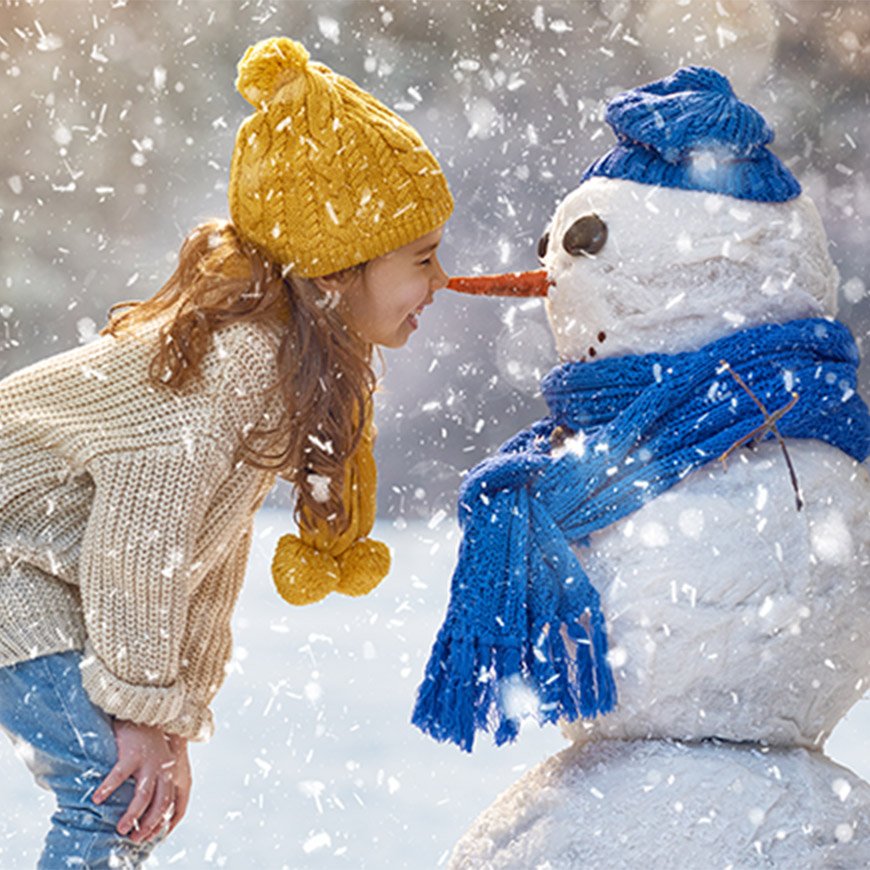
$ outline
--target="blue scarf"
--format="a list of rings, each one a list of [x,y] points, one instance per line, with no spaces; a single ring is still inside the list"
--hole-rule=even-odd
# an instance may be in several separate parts
[[[771,413],[784,407],[796,392],[799,399],[777,424],[783,438],[819,438],[862,462],[870,451],[870,413],[857,392],[858,351],[849,330],[837,321],[806,319],[744,330],[689,353],[631,356],[558,366],[546,376],[541,386],[551,414],[519,433],[469,473],[460,491],[458,511],[462,535],[447,613],[432,650],[413,714],[413,723],[437,740],[449,740],[470,752],[476,730],[491,731],[498,746],[516,738],[523,699],[532,699],[539,719],[545,722],[604,714],[616,705],[616,686],[607,659],[607,633],[599,597],[571,546],[587,544],[589,535],[630,514],[698,468],[717,458],[765,421],[760,409],[727,369],[726,361]],[[584,434],[583,449],[552,457],[549,439],[557,425]]]

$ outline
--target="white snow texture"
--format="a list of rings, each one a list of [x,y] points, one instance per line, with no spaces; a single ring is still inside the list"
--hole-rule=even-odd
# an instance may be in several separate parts
[[[820,753],[797,748],[761,748],[751,745],[608,740],[566,749],[524,776],[485,811],[455,847],[450,866],[454,870],[576,870],[580,868],[750,868],[773,867],[807,870],[867,867],[867,833],[870,828],[870,786]]]

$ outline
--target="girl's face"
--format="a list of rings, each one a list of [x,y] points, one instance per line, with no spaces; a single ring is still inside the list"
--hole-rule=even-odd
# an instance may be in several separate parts
[[[435,291],[445,286],[448,278],[437,259],[436,251],[441,239],[443,228],[439,228],[416,240],[387,254],[370,261],[361,272],[355,273],[347,284],[341,288],[341,308],[348,323],[365,341],[391,348],[402,347],[417,328],[419,317],[425,307],[432,301]]]

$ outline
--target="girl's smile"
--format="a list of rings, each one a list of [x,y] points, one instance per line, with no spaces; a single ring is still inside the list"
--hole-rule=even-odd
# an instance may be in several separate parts
[[[326,286],[335,279],[315,279],[323,289],[339,289],[341,293],[340,305],[348,323],[365,341],[386,347],[397,348],[403,346],[414,331],[418,329],[422,312],[433,299],[435,291],[447,285],[447,276],[437,259],[436,251],[442,236],[441,227],[387,254],[370,261],[361,272],[356,272],[340,286]]]
[[[422,314],[423,310],[428,306],[429,302],[428,302],[421,305],[411,313],[409,314],[407,319],[411,326],[412,330],[416,330],[419,325],[419,318]]]

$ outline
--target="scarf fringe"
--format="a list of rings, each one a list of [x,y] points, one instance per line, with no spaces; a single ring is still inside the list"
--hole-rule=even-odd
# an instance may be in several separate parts
[[[436,639],[424,679],[420,687],[412,719],[413,724],[438,741],[454,743],[468,753],[472,750],[476,730],[491,731],[496,745],[512,742],[519,734],[521,719],[532,715],[540,724],[594,717],[608,712],[615,707],[617,696],[615,680],[607,660],[607,635],[604,617],[600,610],[587,611],[554,630],[548,623],[539,630],[540,642],[528,645],[521,640],[494,643],[479,637],[472,637],[453,626],[445,625]],[[579,621],[583,616],[588,619],[592,636]],[[572,650],[565,642],[562,629],[570,638]]]

